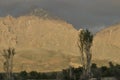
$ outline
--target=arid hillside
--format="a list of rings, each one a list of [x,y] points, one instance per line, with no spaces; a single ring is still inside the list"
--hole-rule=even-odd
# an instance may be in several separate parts
[[[14,65],[17,67],[13,68],[17,71],[22,70],[28,70],[26,71],[35,70],[41,71],[54,70],[61,70],[59,69],[64,68],[68,67],[68,66],[71,61],[71,57],[78,56],[79,54],[79,50],[78,50],[76,42],[77,38],[77,33],[78,33],[76,29],[74,29],[72,25],[67,23],[64,21],[57,19],[52,19],[42,18],[34,16],[24,16],[16,18],[10,17],[12,16],[8,16],[6,17],[0,18],[0,50],[6,49],[10,47],[14,47],[16,49],[16,53],[14,61]],[[1,65],[3,61],[2,56],[1,55]],[[0,69],[2,69],[2,65],[1,67]],[[73,61],[75,61],[74,59]]]
[[[107,28],[102,30],[96,34],[94,38],[93,49],[92,48],[93,54],[93,59],[95,62],[103,64],[109,61],[111,61],[115,63],[119,63],[120,65],[120,24],[117,24],[113,25]]]
[[[78,31],[70,24],[64,21],[57,18],[51,19],[53,18],[47,18],[45,17],[43,18],[31,15],[27,16],[23,16],[16,18],[9,16],[0,18],[0,50],[2,53],[3,49],[9,49],[7,48],[12,47],[16,49],[16,54],[14,57],[14,71],[19,71],[24,70],[29,71],[33,70],[38,71],[56,71],[69,67],[69,65],[73,65],[77,68],[80,64],[80,60],[79,57],[80,55],[79,50],[77,45],[78,35]],[[120,31],[120,25],[114,25],[101,31],[96,34],[94,38],[94,41],[92,49],[93,57],[93,62],[95,62],[100,65],[106,64],[110,61],[112,61],[120,64],[120,37],[119,39]],[[1,54],[0,59],[0,71],[3,71],[3,64],[4,60]]]

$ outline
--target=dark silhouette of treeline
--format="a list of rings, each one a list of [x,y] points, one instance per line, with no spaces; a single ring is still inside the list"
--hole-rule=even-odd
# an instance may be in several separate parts
[[[80,80],[80,77],[83,71],[83,68],[82,67],[76,68],[70,66],[68,69],[65,69],[59,72],[48,72],[44,73],[33,71],[30,72],[22,71],[19,73],[15,73],[13,74],[14,80],[22,80],[33,79],[37,79],[35,80],[40,79],[45,79],[60,80]],[[97,64],[93,63],[91,66],[91,78],[97,78],[97,80],[101,80],[102,77],[114,77],[118,80],[120,80],[120,65],[118,64],[115,65],[111,62],[109,62],[109,66],[107,67],[108,66],[104,66],[98,67]],[[0,75],[0,80],[4,80],[5,75],[6,74],[2,73]]]
[[[119,64],[115,64],[115,65],[111,62],[109,62],[109,66],[107,67],[108,66],[104,66],[98,67],[94,62],[91,66],[91,70],[93,79],[94,78],[97,78],[97,80],[100,80],[102,76],[103,77],[113,77],[117,79],[118,80],[120,80],[120,65]]]

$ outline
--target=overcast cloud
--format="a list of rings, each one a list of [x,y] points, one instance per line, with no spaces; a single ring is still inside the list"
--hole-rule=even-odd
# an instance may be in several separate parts
[[[13,15],[14,16],[18,16],[23,15],[31,11],[36,8],[42,8],[46,10],[50,13],[63,19],[74,25],[76,29],[77,28],[78,29],[82,27],[83,28],[88,28],[93,31],[96,31],[102,28],[104,28],[104,26],[110,25],[115,23],[120,22],[120,0],[0,0],[0,16],[5,16],[9,14]]]

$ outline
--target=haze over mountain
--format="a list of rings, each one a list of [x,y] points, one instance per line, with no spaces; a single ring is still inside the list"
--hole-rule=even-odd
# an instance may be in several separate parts
[[[95,32],[106,27],[107,26],[116,23],[120,21],[120,9],[119,11],[120,5],[120,0],[0,0],[0,16],[5,16],[9,14],[9,15],[16,16],[21,16],[37,8],[42,8],[46,10],[52,14],[61,18],[72,24],[73,24],[76,29],[83,28],[88,28]]]

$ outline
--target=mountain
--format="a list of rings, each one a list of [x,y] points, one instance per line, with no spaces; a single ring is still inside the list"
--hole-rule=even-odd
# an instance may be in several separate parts
[[[112,61],[112,62],[120,64],[120,24],[117,24],[110,26],[102,30],[96,34],[94,38],[93,48],[92,52],[93,50],[93,61],[94,61],[100,64],[101,62],[102,66],[104,63],[104,65],[110,61]]]
[[[23,70],[30,71],[39,71],[43,72],[54,71],[59,71],[72,65],[76,67],[80,66],[80,54],[78,46],[77,47],[78,35],[79,31],[75,29],[72,25],[60,19],[50,18],[45,18],[38,16],[40,17],[33,15],[28,15],[24,16],[23,16],[15,18],[11,16],[3,17],[0,18],[0,50],[2,55],[2,53],[3,49],[7,49],[10,47],[14,47],[16,51],[16,55],[14,57],[14,71],[19,71]],[[104,65],[108,64],[109,61],[120,64],[120,37],[119,39],[120,31],[120,24],[116,24],[118,25],[114,25],[102,30],[95,35],[94,37],[92,49],[92,61],[98,64],[99,65]],[[3,64],[4,60],[2,56],[1,54],[0,58],[0,71],[3,71]]]
[[[31,71],[29,70],[45,71],[49,71],[60,70],[69,66],[69,64],[70,64],[76,61],[77,58],[75,58],[79,55],[79,51],[77,47],[77,44],[75,44],[78,36],[77,35],[78,33],[76,29],[74,29],[72,25],[67,23],[67,22],[57,19],[48,18],[45,19],[40,17],[34,16],[30,15],[32,16],[22,16],[17,18],[11,17],[13,16],[1,17],[0,20],[0,51],[1,51],[10,47],[14,47],[16,51],[16,54],[14,58],[14,66],[15,66],[14,70],[17,71],[24,70]],[[3,58],[2,55],[0,59],[2,65],[3,62]],[[1,71],[2,70],[2,66],[0,66]]]
[[[56,16],[51,14],[47,11],[41,8],[36,8],[38,9],[35,9],[31,11],[24,15],[26,15],[29,16],[27,15],[32,16],[30,15],[34,16],[32,15],[45,19],[56,19],[54,20],[59,19],[59,20],[61,19]]]

